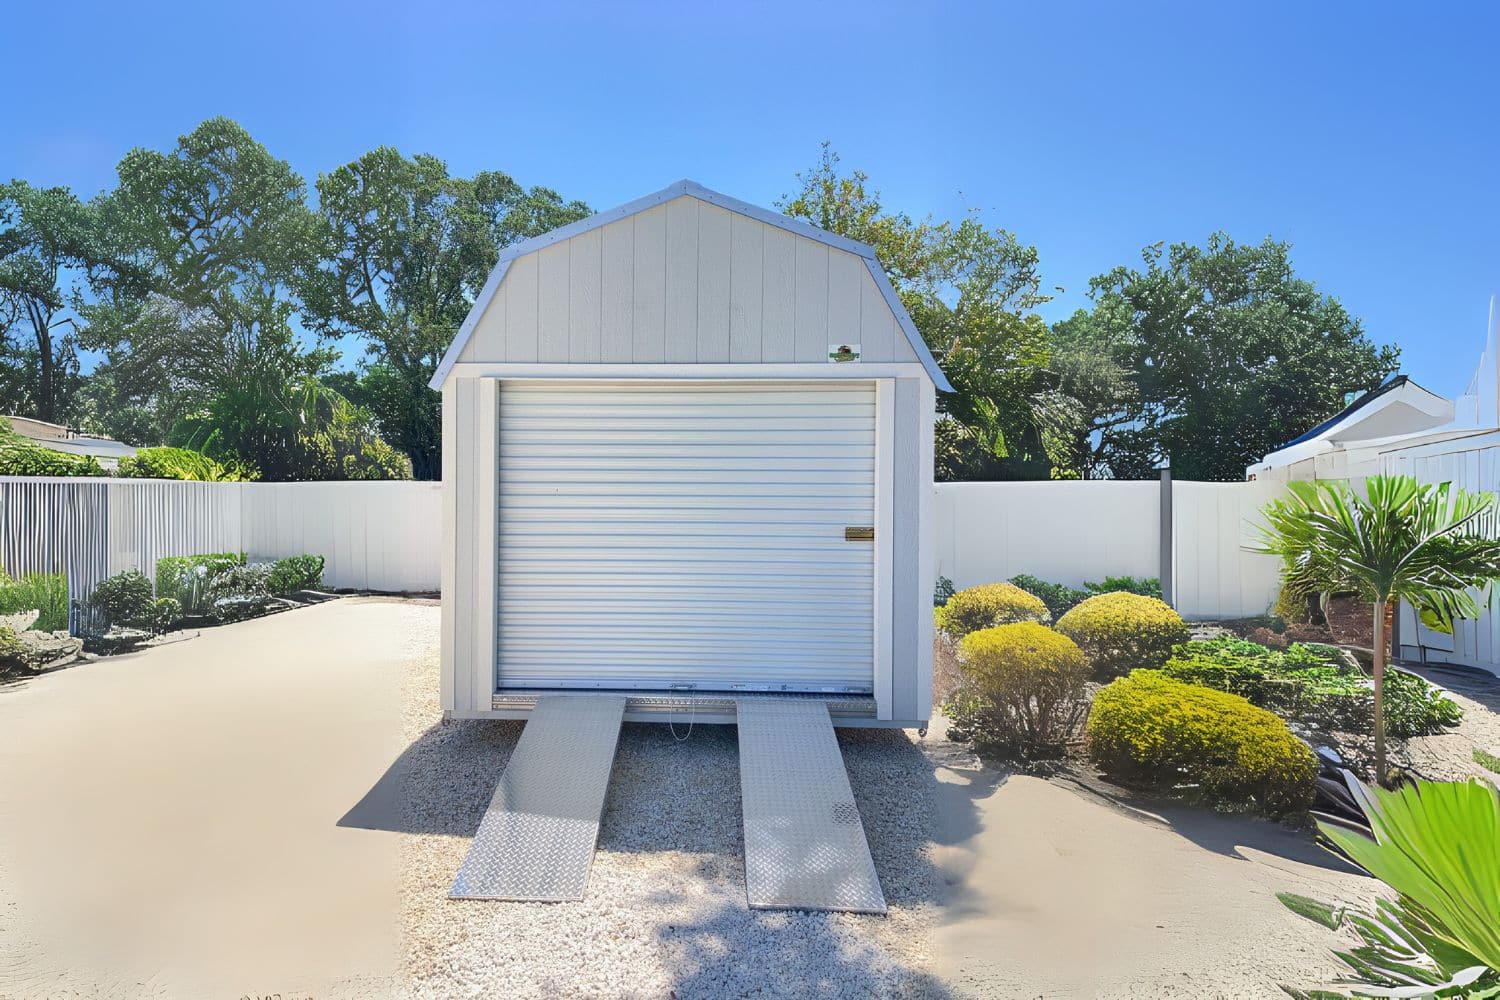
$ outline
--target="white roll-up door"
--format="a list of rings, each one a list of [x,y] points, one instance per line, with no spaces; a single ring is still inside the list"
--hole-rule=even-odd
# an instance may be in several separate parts
[[[499,413],[498,686],[866,692],[873,690],[873,542],[846,540],[846,529],[875,525],[876,399],[873,383],[834,380],[796,383],[664,382],[601,383],[501,382]]]

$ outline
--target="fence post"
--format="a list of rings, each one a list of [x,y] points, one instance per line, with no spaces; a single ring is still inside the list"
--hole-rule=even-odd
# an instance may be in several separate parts
[[[1173,538],[1172,479],[1170,467],[1162,467],[1160,471],[1159,509],[1160,513],[1160,552],[1159,575],[1163,599],[1169,605],[1175,608],[1173,570]]]

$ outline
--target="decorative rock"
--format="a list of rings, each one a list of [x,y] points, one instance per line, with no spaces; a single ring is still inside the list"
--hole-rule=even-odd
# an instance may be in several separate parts
[[[26,631],[15,634],[20,648],[19,654],[0,660],[0,669],[8,668],[34,672],[41,672],[63,666],[77,659],[83,645],[82,640],[62,631],[55,632]]]
[[[29,629],[40,616],[40,610],[30,610],[7,615],[0,615],[0,628],[8,628],[19,634]]]

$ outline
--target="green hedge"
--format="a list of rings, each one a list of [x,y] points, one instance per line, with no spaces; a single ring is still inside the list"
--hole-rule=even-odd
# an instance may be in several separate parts
[[[170,447],[140,448],[134,456],[121,459],[117,471],[118,477],[219,482],[247,481],[254,478],[236,467],[223,465],[209,456],[186,448]]]
[[[276,560],[271,566],[268,584],[270,593],[279,596],[290,594],[304,590],[314,590],[322,588],[322,574],[325,564],[324,557],[317,555],[299,555]]]
[[[1252,810],[1274,816],[1304,810],[1313,802],[1317,765],[1313,752],[1274,714],[1251,704],[1243,697],[1175,680],[1155,670],[1138,670],[1107,685],[1096,694],[1087,722],[1089,753],[1102,770],[1125,781],[1204,800],[1220,807]]]

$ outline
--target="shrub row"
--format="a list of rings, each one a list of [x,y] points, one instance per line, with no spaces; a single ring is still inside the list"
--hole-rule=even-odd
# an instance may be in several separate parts
[[[89,603],[103,612],[110,624],[159,632],[175,627],[183,617],[212,617],[221,621],[239,620],[262,612],[273,597],[320,587],[324,560],[322,556],[306,555],[289,557],[269,564],[249,564],[244,553],[208,553],[159,558],[155,570],[155,584],[139,571],[127,571],[108,578],[96,587]]]

